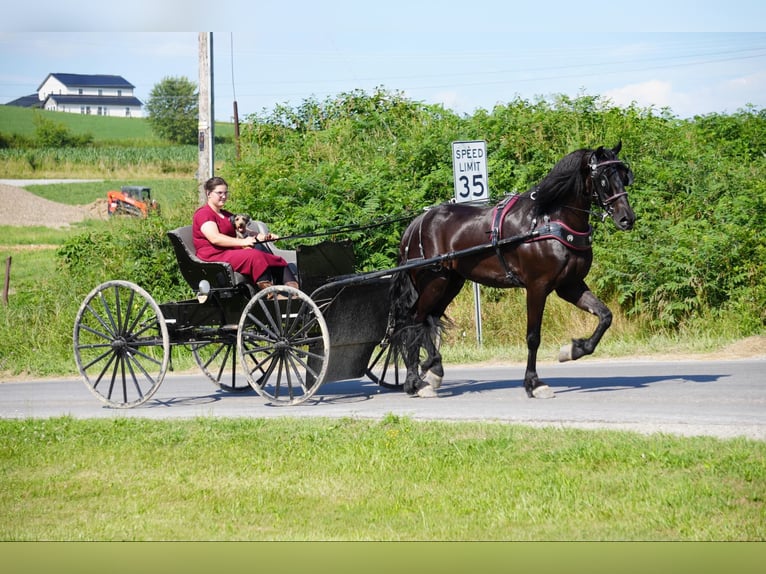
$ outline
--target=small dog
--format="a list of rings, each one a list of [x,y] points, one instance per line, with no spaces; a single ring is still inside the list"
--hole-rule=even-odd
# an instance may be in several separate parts
[[[251,220],[250,216],[246,214],[236,214],[231,217],[232,223],[235,229],[236,235],[239,238],[243,238],[248,235],[247,230],[247,226]]]

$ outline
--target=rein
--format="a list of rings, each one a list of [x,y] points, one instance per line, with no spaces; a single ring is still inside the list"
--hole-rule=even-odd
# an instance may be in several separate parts
[[[285,236],[281,236],[275,241],[284,241],[288,240],[312,238],[349,233],[380,227],[402,221],[410,221],[415,216],[412,214],[406,214],[401,216],[386,219],[373,223],[362,225],[352,224],[331,228],[325,231],[301,234],[296,234]]]

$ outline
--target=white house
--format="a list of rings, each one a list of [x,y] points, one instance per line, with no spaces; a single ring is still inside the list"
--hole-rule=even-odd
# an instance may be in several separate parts
[[[142,102],[133,95],[134,86],[120,76],[112,75],[91,75],[60,73],[50,73],[38,88],[38,98],[45,110],[118,117],[142,117]]]

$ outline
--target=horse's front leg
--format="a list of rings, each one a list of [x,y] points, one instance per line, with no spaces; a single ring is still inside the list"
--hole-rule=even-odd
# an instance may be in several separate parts
[[[598,324],[594,332],[589,338],[573,339],[571,344],[563,346],[560,351],[559,358],[560,362],[575,360],[583,356],[592,354],[603,336],[612,323],[612,314],[608,307],[589,290],[587,284],[583,283],[575,288],[559,288],[556,293],[563,299],[588,312],[598,317]]]
[[[524,380],[524,386],[529,398],[551,398],[555,396],[549,386],[539,379],[536,370],[536,359],[541,340],[541,328],[547,293],[544,289],[535,289],[528,286],[527,291],[527,333],[526,337],[528,352],[527,362]]]

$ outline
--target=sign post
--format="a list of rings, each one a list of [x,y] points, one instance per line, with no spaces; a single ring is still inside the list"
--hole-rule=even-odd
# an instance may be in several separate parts
[[[482,203],[489,201],[489,191],[487,169],[487,163],[486,142],[482,140],[476,141],[460,141],[452,142],[452,149],[455,201],[459,203]],[[474,282],[473,285],[477,343],[481,347],[483,342],[479,284]]]

